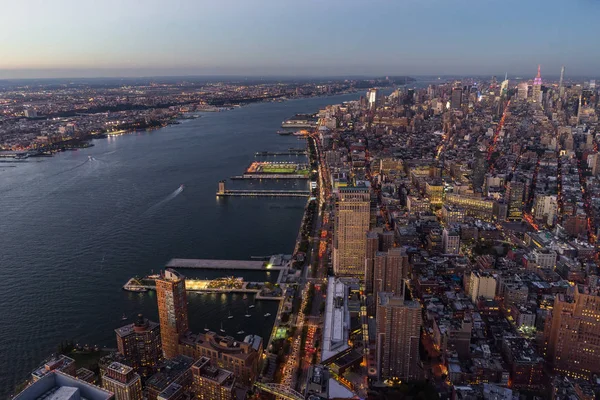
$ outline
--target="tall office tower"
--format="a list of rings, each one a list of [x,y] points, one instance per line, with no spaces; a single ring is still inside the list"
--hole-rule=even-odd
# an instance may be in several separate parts
[[[559,84],[559,96],[562,98],[564,94],[564,85],[563,87],[564,81],[563,83],[564,79],[565,67],[563,66],[562,65],[561,70]]]
[[[367,94],[367,98],[369,106],[369,108],[373,109],[374,108],[379,104],[380,98],[379,93],[379,89],[373,88],[368,90]]]
[[[142,391],[141,378],[131,367],[117,362],[113,362],[108,367],[102,377],[102,386],[115,394],[115,400],[143,400]]]
[[[162,361],[163,357],[159,324],[145,318],[140,313],[137,318],[136,322],[129,324],[115,330],[117,342],[118,351],[127,359],[130,366],[137,370],[142,369],[153,370]]]
[[[333,259],[334,271],[336,275],[349,276],[353,276],[364,279],[365,273],[365,264],[366,246],[365,233],[369,230],[370,214],[370,192],[368,187],[348,187],[339,189],[339,195],[336,204],[334,234]]]
[[[482,188],[485,180],[485,176],[487,169],[487,165],[486,153],[482,151],[476,151],[475,158],[472,167],[472,180],[473,188],[474,192],[479,192]]]
[[[517,86],[517,98],[520,100],[526,100],[528,97],[528,83],[526,82],[520,82]]]
[[[373,293],[373,280],[374,268],[375,256],[379,249],[379,234],[373,231],[369,231],[366,235],[366,245],[365,268],[365,290],[367,294]]]
[[[173,269],[166,269],[156,281],[156,288],[159,316],[161,339],[164,357],[168,359],[176,357],[179,353],[179,340],[188,330],[187,298],[184,277]]]
[[[211,365],[211,360],[207,357],[202,357],[192,365],[193,385],[193,389],[197,399],[204,400],[230,400],[234,399],[234,388],[235,378],[233,373],[224,369]]]
[[[522,219],[522,215],[523,203],[525,188],[525,183],[516,181],[513,180],[508,183],[507,193],[508,213],[507,219],[513,221],[518,221]]]
[[[509,81],[507,78],[507,74],[505,74],[505,79],[502,81],[500,91],[500,96],[506,96],[508,92]]]
[[[538,65],[538,72],[536,77],[534,78],[532,90],[532,100],[535,102],[540,102],[541,104],[542,98],[542,93],[541,89],[542,85],[541,72],[541,67],[542,66]]]
[[[419,348],[420,330],[422,325],[421,306],[417,301],[408,301],[404,299],[404,293],[396,297],[390,293],[383,292],[379,294],[376,321],[377,358],[378,376],[380,380],[392,378],[398,378],[404,380],[412,380],[419,379],[420,373],[418,364],[419,360]]]
[[[373,290],[376,295],[380,292],[388,292],[398,296],[402,291],[404,283],[403,279],[407,277],[408,261],[408,256],[404,248],[394,248],[384,252],[377,252],[375,257],[374,268]]]
[[[463,89],[461,88],[454,88],[452,89],[451,100],[451,108],[454,109],[459,109],[461,108],[462,100]]]
[[[572,377],[589,379],[593,375],[600,374],[600,296],[597,288],[593,289],[576,285],[574,289],[574,295],[570,297],[562,294],[555,296],[550,325],[550,335],[548,343],[548,358],[555,371]]]

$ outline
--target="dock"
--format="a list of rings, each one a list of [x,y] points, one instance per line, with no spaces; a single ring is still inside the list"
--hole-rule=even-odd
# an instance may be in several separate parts
[[[265,261],[245,260],[228,260],[206,259],[189,259],[173,258],[166,265],[167,268],[185,268],[208,269],[233,269],[256,270],[263,270],[267,269],[267,265]]]
[[[234,176],[230,177],[230,179],[235,180],[263,179],[309,179],[309,175],[293,174],[242,174],[244,175]]]
[[[310,191],[298,190],[226,190],[224,191],[219,191],[216,193],[218,197],[310,197]]]
[[[294,151],[293,152],[291,148],[290,151],[274,152],[264,151],[255,153],[255,156],[300,156],[300,155],[304,156],[308,153],[304,150]]]

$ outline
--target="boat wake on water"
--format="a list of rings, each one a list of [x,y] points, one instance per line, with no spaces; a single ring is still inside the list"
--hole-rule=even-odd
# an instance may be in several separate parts
[[[143,214],[146,215],[150,215],[154,213],[160,208],[177,197],[178,195],[182,193],[184,189],[184,185],[180,185],[175,191],[170,194],[165,198],[152,206]]]

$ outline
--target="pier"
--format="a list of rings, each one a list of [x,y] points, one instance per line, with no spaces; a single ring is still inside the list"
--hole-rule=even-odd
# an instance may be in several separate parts
[[[262,290],[266,285],[262,282],[245,282],[240,279],[233,278],[218,278],[213,280],[185,279],[185,287],[188,292],[205,293],[238,293],[253,294],[256,300],[282,300],[283,296],[261,294]],[[156,290],[155,276],[148,276],[143,278],[139,278],[135,277],[130,279],[123,287],[124,290],[132,292],[146,292],[152,290]]]
[[[261,270],[272,269],[267,267],[267,263],[263,261],[245,260],[227,260],[205,259],[187,259],[173,258],[166,265],[167,268],[185,268],[208,269],[232,269],[255,270]]]
[[[288,150],[290,151],[276,152],[270,152],[266,151],[258,152],[255,153],[255,156],[286,156],[300,156],[300,155],[304,156],[308,153],[304,150],[298,149],[296,149],[300,151],[292,151],[292,149]]]
[[[248,189],[230,190],[226,189],[225,185],[225,181],[220,181],[218,186],[217,197],[309,197],[311,193],[307,190],[252,190]]]
[[[222,197],[310,197],[310,191],[294,190],[226,190],[223,192],[217,192],[217,196]]]
[[[229,177],[231,178],[229,179],[236,180],[263,179],[309,179],[309,176],[305,175],[295,174],[244,174],[242,175]]]

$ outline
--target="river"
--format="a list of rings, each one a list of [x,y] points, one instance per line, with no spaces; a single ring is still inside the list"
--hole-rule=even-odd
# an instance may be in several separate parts
[[[358,98],[359,93],[336,96],[295,100],[282,103],[260,103],[220,113],[204,113],[201,118],[153,131],[135,133],[94,141],[94,147],[61,153],[51,158],[32,158],[9,167],[4,162],[0,169],[0,361],[0,398],[4,397],[65,339],[115,348],[114,329],[122,325],[121,317],[125,312],[130,322],[138,311],[157,321],[155,293],[141,294],[124,292],[120,287],[132,276],[158,271],[171,258],[204,258],[243,259],[293,251],[306,199],[236,198],[216,199],[217,181],[242,173],[257,151],[282,151],[288,148],[305,146],[305,141],[291,136],[284,137],[274,134],[283,120],[297,113],[311,113],[324,106]],[[190,328],[200,332],[206,326],[218,331],[222,320],[229,334],[240,330],[261,335],[267,341],[274,321],[277,301],[260,301],[252,311],[260,318],[243,319],[250,299],[243,300],[241,295],[189,295]],[[271,182],[264,187],[303,188],[304,182],[287,181],[279,183]],[[256,187],[262,184],[237,181],[234,185]],[[235,318],[224,319],[230,309]],[[176,191],[181,184],[185,185],[183,192]],[[263,318],[268,311],[273,316]]]

